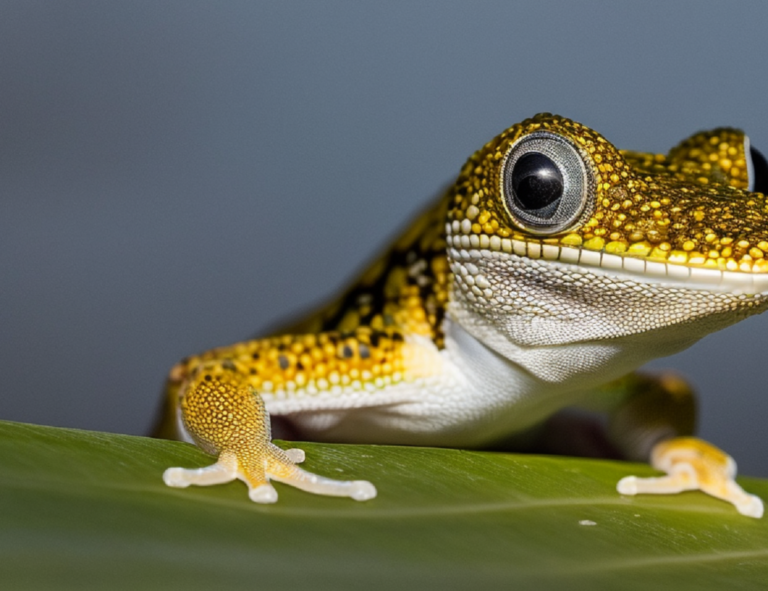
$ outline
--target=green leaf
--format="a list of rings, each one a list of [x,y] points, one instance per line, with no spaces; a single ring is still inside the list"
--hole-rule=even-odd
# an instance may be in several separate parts
[[[249,502],[242,482],[206,488],[172,489],[162,484],[161,473],[169,466],[201,467],[212,459],[188,444],[136,437],[0,422],[0,586],[4,589],[334,589],[626,589],[763,589],[768,581],[768,519],[743,518],[729,505],[696,492],[672,496],[622,497],[614,491],[617,480],[626,474],[651,475],[649,467],[625,463],[423,448],[304,444],[308,469],[331,477],[372,480],[378,487],[379,498],[366,502],[314,496],[277,484],[280,499],[276,505],[262,506]],[[743,478],[744,488],[768,500],[768,482]]]

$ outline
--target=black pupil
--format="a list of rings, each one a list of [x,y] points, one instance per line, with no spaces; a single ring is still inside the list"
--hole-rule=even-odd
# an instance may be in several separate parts
[[[754,174],[753,185],[753,191],[768,194],[768,163],[763,155],[759,151],[752,147],[750,147],[750,154],[752,161]]]
[[[562,174],[559,169],[551,159],[543,154],[536,152],[531,152],[524,155],[517,160],[512,171],[512,183],[515,197],[524,210],[535,210],[543,208],[553,203],[562,197],[564,186]]]

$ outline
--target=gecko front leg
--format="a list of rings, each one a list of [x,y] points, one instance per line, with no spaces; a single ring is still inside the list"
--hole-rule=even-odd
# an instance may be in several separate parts
[[[279,497],[269,480],[282,482],[316,494],[347,497],[361,501],[376,497],[376,488],[368,481],[338,481],[307,472],[296,465],[304,459],[304,451],[296,449],[284,451],[271,442],[269,418],[262,399],[252,388],[240,382],[235,375],[232,379],[207,372],[204,367],[199,369],[181,394],[180,409],[184,426],[193,439],[204,451],[218,456],[218,462],[200,469],[168,468],[162,477],[168,486],[183,488],[192,485],[204,486],[225,483],[239,478],[248,485],[250,500],[260,503],[275,503]]]

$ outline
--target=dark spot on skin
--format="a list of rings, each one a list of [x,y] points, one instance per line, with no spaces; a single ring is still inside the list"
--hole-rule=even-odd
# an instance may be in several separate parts
[[[257,372],[255,368],[251,368],[249,371],[250,374],[252,375],[256,375]]]
[[[304,370],[304,366],[299,360],[296,365],[297,370],[302,371]]]
[[[284,351],[287,349],[287,345],[284,343],[280,343],[277,348],[278,348],[279,351]]]
[[[394,333],[391,338],[395,342],[402,342],[404,341],[404,337],[399,333]]]
[[[234,371],[237,369],[235,365],[231,359],[227,359],[223,361],[222,361],[221,365],[223,369]]]
[[[361,359],[366,359],[370,358],[370,351],[367,345],[363,344],[360,344],[358,348],[359,355]]]
[[[378,347],[380,342],[380,335],[377,333],[373,333],[370,337],[370,342],[371,346],[376,347]]]
[[[279,355],[278,357],[278,361],[280,368],[284,370],[288,368],[290,364],[289,360],[288,359],[285,355]]]
[[[211,381],[212,378],[211,375],[207,374],[204,377],[205,381]]]
[[[345,345],[342,350],[343,356],[343,358],[349,359],[353,356],[353,352],[352,348],[348,345]]]
[[[254,352],[252,355],[252,359],[257,360],[260,358],[260,354],[258,352]]]
[[[753,147],[750,147],[750,154],[752,159],[754,176],[753,183],[753,191],[765,194],[768,193],[768,163],[762,153],[761,153]]]

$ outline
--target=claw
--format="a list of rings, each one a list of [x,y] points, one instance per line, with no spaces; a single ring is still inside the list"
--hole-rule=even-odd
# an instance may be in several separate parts
[[[658,443],[654,446],[651,456],[651,466],[667,473],[664,477],[640,478],[633,476],[622,478],[617,484],[618,493],[629,495],[642,494],[672,494],[692,490],[699,490],[712,496],[730,503],[743,515],[756,518],[762,517],[764,510],[762,501],[759,497],[746,493],[735,481],[737,469],[735,461],[727,454],[711,444],[694,437],[680,437]]]

